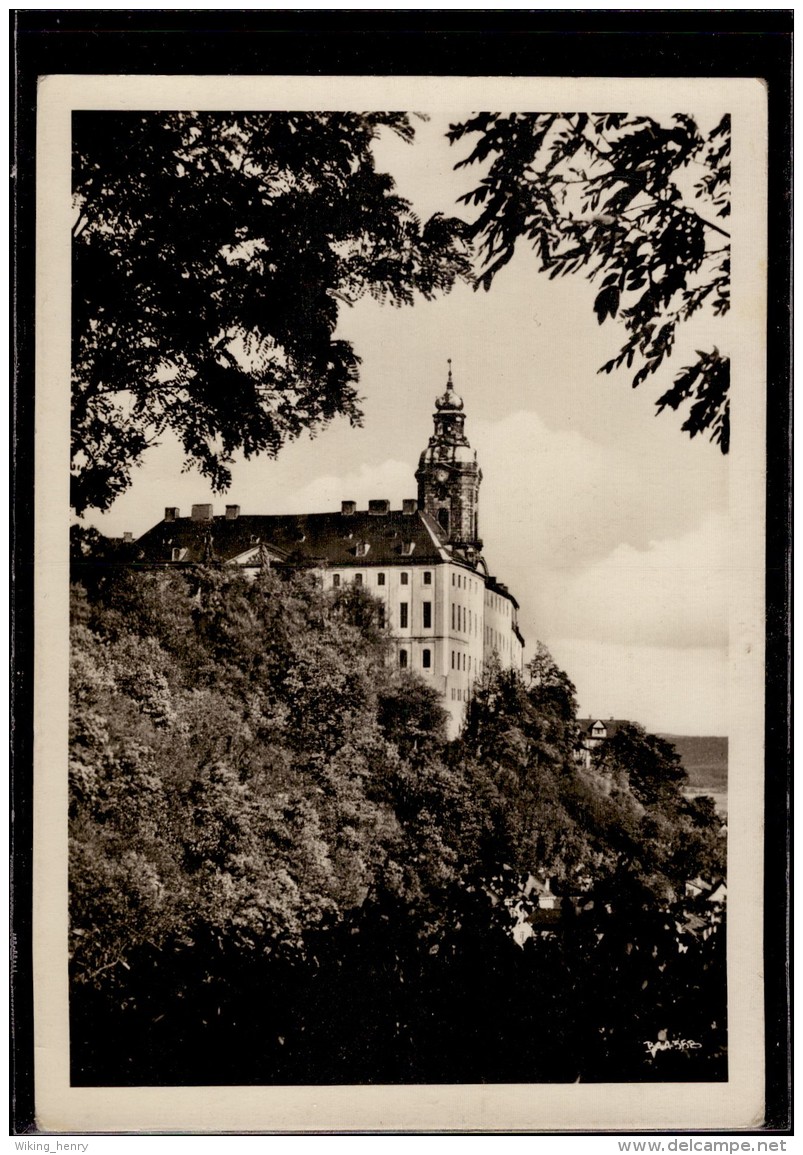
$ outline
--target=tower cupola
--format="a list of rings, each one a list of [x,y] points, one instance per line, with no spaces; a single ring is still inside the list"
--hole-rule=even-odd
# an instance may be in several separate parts
[[[420,458],[417,473],[419,507],[436,521],[447,544],[466,552],[467,556],[472,557],[483,547],[478,534],[478,494],[482,476],[475,453],[471,448],[465,433],[464,401],[454,390],[451,363],[449,359],[446,390],[435,399],[434,432]]]

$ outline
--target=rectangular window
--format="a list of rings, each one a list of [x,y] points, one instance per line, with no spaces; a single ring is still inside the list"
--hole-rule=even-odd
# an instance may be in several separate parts
[[[423,629],[429,629],[432,627],[432,603],[426,600],[423,604]]]
[[[399,626],[403,629],[408,627],[408,602],[401,602],[399,607],[400,615]]]
[[[402,572],[400,576],[400,582],[403,586],[409,584],[409,574],[406,572]]]
[[[385,573],[381,572],[377,574],[377,582],[378,586],[384,586],[386,583],[386,577]]]
[[[451,668],[454,669],[455,667],[455,651],[451,650]]]
[[[386,612],[384,603],[380,603],[378,606],[378,623],[380,628],[384,628],[386,623]]]
[[[430,649],[424,649],[422,655],[422,664],[423,668],[428,669],[431,667],[431,653]]]
[[[360,572],[354,575],[354,582],[355,586],[363,586],[363,576]]]
[[[339,587],[341,583],[341,575],[337,573],[333,575],[333,587]]]
[[[456,583],[455,582],[455,574],[456,573],[452,572],[451,579],[452,586],[454,587]]]
[[[425,571],[423,575],[423,584],[428,585],[432,585],[432,575],[431,571]]]
[[[406,649],[401,649],[399,652],[399,662],[400,668],[407,668],[408,660],[408,655]]]
[[[455,628],[455,616],[456,608],[454,603],[452,603],[451,610],[451,627],[453,631]]]

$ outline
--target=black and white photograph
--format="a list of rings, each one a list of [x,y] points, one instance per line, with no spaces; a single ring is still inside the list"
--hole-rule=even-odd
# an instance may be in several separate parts
[[[512,79],[50,77],[43,83],[40,146],[53,175],[40,183],[39,354],[40,676],[58,686],[40,734],[37,808],[56,867],[37,890],[44,1078],[53,1129],[159,1127],[197,1103],[202,1129],[227,1126],[227,1095],[239,1094],[238,1127],[290,1129],[567,1126],[567,1109],[587,1127],[754,1126],[762,1112],[763,1023],[760,998],[763,658],[766,97],[758,81]],[[60,472],[66,434],[70,443],[69,489]]]

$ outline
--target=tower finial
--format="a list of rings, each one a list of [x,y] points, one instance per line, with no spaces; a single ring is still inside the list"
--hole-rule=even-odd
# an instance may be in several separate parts
[[[446,389],[444,393],[436,398],[435,404],[437,410],[447,409],[452,410],[463,410],[463,401],[454,390],[452,372],[452,359],[447,357],[448,372]]]

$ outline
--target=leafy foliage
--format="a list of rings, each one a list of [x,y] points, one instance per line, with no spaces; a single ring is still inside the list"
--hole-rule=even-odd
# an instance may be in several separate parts
[[[722,970],[715,942],[690,935],[681,953],[677,929],[689,915],[681,895],[686,878],[716,871],[722,852],[716,815],[705,802],[684,803],[672,748],[634,726],[590,769],[577,762],[574,687],[541,646],[524,678],[491,662],[477,685],[460,740],[447,744],[441,698],[431,685],[389,663],[373,600],[353,587],[324,592],[310,572],[287,577],[267,570],[253,583],[227,567],[137,572],[121,550],[79,531],[75,543],[70,732],[71,1039],[73,1083],[269,1083],[608,1080],[613,1059],[622,1078],[666,1078],[675,1072],[670,1058],[647,1062],[641,1041],[711,1017],[710,1046],[685,1078],[722,1077]],[[515,918],[535,912],[527,879],[549,877],[564,913],[562,938],[535,936],[522,947],[511,936]]]
[[[706,306],[719,318],[729,310],[730,262],[729,234],[722,223],[730,213],[730,118],[726,116],[706,135],[689,115],[677,114],[664,124],[646,116],[626,114],[548,113],[503,114],[484,112],[450,128],[449,142],[471,139],[472,151],[455,166],[486,165],[485,176],[461,200],[480,209],[471,230],[480,241],[485,264],[475,284],[489,290],[495,276],[511,259],[520,239],[529,243],[550,278],[581,272],[599,287],[593,306],[599,323],[618,318],[628,335],[619,353],[600,368],[604,373],[638,364],[631,381],[635,388],[663,366],[674,346],[677,327]],[[681,371],[657,403],[659,411],[693,402],[682,429],[692,436],[706,431],[726,454],[729,446],[729,360],[714,349]]]
[[[126,487],[145,450],[169,429],[177,433],[186,454],[219,492],[228,486],[233,453],[275,455],[286,441],[323,427],[337,415],[359,423],[358,358],[349,342],[334,338],[339,307],[367,293],[397,306],[445,292],[470,269],[460,221],[435,216],[423,224],[395,192],[392,177],[376,171],[371,146],[379,131],[392,131],[408,142],[414,134],[408,117],[395,113],[155,113],[79,112],[74,119],[73,372],[73,505],[79,514],[91,507],[106,509]]]

